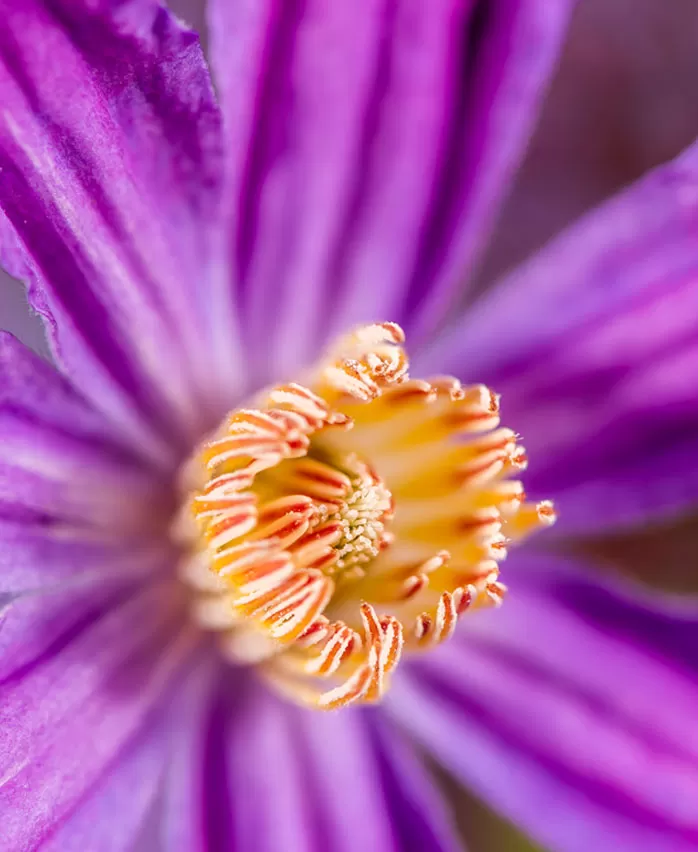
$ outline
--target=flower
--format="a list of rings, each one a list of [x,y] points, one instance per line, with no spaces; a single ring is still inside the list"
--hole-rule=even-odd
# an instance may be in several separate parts
[[[457,318],[453,308],[515,165],[569,12],[567,2],[397,3],[356,14],[355,4],[211,3],[211,56],[218,101],[195,38],[153,0],[7,1],[0,36],[0,261],[28,284],[31,303],[45,318],[59,372],[7,335],[0,338],[0,558],[3,564],[1,810],[6,849],[456,849],[457,841],[412,740],[538,839],[556,849],[687,850],[696,846],[695,615],[586,570],[565,551],[565,541],[682,512],[695,503],[695,286],[698,149],[692,149],[580,223]],[[504,546],[494,517],[487,539],[464,538],[466,576],[422,606],[434,576],[451,578],[439,543],[402,576],[388,557],[404,535],[445,511],[429,475],[452,471],[441,454],[474,450],[483,467],[458,463],[479,510],[500,509],[487,488],[514,482],[516,510],[507,520],[506,538],[550,511],[523,509],[514,473],[524,462],[509,431],[494,446],[449,443],[455,413],[495,427],[497,401],[478,384],[406,379],[400,326],[415,352],[415,375],[452,374],[496,387],[532,454],[526,490],[559,501],[562,521],[535,546],[511,554],[504,607],[473,614],[442,648],[395,665],[407,624],[417,641],[450,632],[458,610],[501,594],[495,571],[471,574]],[[290,540],[304,524],[320,537],[304,542],[303,577],[288,571]],[[276,610],[257,609],[269,578],[292,583]],[[394,673],[381,705],[319,713],[294,702],[356,704],[379,697]],[[391,607],[363,606],[355,584],[372,582]],[[270,553],[251,577],[241,547]],[[347,676],[318,691],[318,673],[334,675],[359,655]],[[407,520],[394,484],[419,497]],[[270,650],[247,640],[252,623],[274,641]],[[236,658],[254,653],[252,667],[225,663],[220,645]],[[321,621],[329,594],[342,618]],[[262,682],[267,676],[296,700],[281,699]],[[388,570],[378,583],[370,568],[386,555]],[[392,607],[418,600],[409,618]],[[236,623],[213,623],[238,606]],[[384,474],[394,456],[397,479]]]

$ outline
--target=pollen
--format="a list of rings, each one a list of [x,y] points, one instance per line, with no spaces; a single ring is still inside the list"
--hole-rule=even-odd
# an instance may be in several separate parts
[[[305,384],[289,383],[270,388],[228,417],[216,434],[199,446],[182,472],[182,508],[174,529],[184,549],[180,576],[191,589],[192,615],[201,626],[217,634],[221,652],[235,664],[255,664],[261,676],[282,693],[301,704],[327,710],[380,700],[388,688],[392,673],[403,657],[431,649],[450,637],[465,613],[502,604],[507,588],[499,581],[499,567],[511,544],[556,520],[551,502],[528,503],[517,476],[526,467],[526,455],[514,431],[500,426],[498,397],[482,385],[463,387],[456,378],[411,379],[402,330],[393,323],[364,326],[339,341]]]

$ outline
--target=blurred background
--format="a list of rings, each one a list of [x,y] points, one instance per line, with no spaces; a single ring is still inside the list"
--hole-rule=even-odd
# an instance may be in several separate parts
[[[675,156],[698,135],[698,3],[694,0],[580,0],[562,58],[548,95],[540,122],[476,279],[480,292],[502,273],[522,260],[574,219],[652,167]],[[453,803],[464,836],[472,852],[522,852],[536,848],[475,801],[453,789],[445,777],[441,780]],[[662,530],[632,537],[609,539],[593,544],[595,555],[640,578],[648,578],[660,540],[666,560],[667,538]],[[22,286],[0,273],[0,327],[10,330],[39,353],[48,354],[40,322],[29,313]],[[662,579],[671,589],[698,591],[685,569],[687,554],[696,552],[698,537],[695,521],[672,528],[670,560]],[[194,0],[173,0],[172,6],[195,26],[201,27],[202,5]]]

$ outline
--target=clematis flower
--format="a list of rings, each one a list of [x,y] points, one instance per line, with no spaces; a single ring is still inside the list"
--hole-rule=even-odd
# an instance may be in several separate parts
[[[45,318],[57,370],[6,334],[0,338],[0,558],[2,566],[0,827],[4,849],[451,850],[459,843],[420,756],[425,751],[538,840],[556,849],[689,850],[697,843],[696,616],[610,581],[566,554],[565,542],[683,512],[696,501],[695,416],[696,243],[698,148],[689,151],[580,223],[458,317],[455,309],[523,145],[568,17],[568,3],[543,1],[461,3],[327,4],[212,2],[210,34],[217,98],[196,39],[153,0],[0,3],[0,261],[27,284],[32,305]],[[509,546],[554,519],[549,494],[560,504],[562,522],[510,556],[503,586],[498,567]],[[517,432],[532,452],[524,497],[519,477],[527,462]],[[499,390],[513,429],[500,424],[499,399]]]

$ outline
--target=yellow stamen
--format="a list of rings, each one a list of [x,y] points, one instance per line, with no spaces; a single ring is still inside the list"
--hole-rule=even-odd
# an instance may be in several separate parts
[[[393,323],[364,326],[341,340],[308,386],[291,383],[272,388],[230,416],[217,434],[199,448],[181,476],[188,511],[179,514],[175,531],[188,550],[180,575],[193,591],[193,614],[200,624],[219,633],[222,652],[237,662],[252,663],[282,692],[297,701],[326,710],[381,699],[402,653],[428,648],[448,639],[464,612],[501,603],[506,590],[497,577],[509,543],[555,521],[552,503],[527,504],[521,483],[511,478],[525,468],[526,456],[513,431],[499,427],[499,398],[484,386],[462,387],[456,379],[441,376],[429,381],[409,379],[403,331]]]

